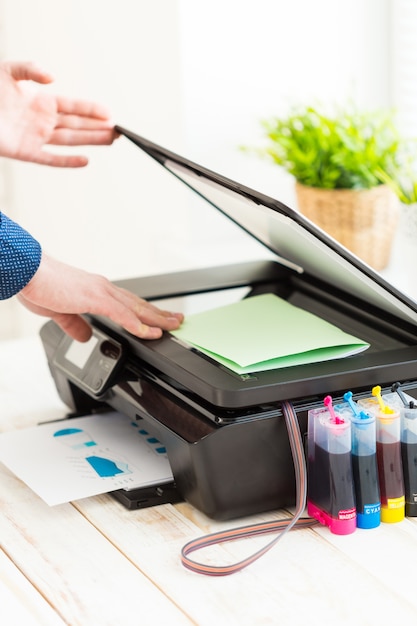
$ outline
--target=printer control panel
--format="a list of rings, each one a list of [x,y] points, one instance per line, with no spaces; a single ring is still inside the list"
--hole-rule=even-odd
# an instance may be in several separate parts
[[[97,329],[93,329],[93,334],[87,342],[79,342],[65,335],[58,346],[54,358],[54,364],[71,379],[91,394],[100,395],[111,385],[114,375],[119,368],[123,360],[123,348],[121,343],[108,336]]]

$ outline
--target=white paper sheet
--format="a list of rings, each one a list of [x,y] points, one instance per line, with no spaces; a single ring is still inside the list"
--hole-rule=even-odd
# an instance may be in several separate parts
[[[141,419],[135,421],[117,412],[99,414],[51,422],[27,429],[12,431],[0,434],[0,460],[50,506],[120,489],[130,489],[169,482],[174,480],[165,448],[154,431]]]

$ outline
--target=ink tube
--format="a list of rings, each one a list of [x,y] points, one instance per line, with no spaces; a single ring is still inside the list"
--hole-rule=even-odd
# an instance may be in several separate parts
[[[360,410],[352,399],[352,392],[348,391],[344,395],[345,402],[335,406],[335,411],[343,418],[350,419],[351,423],[352,455],[352,464],[357,516],[357,527],[365,529],[375,528],[380,525],[381,517],[381,507],[376,448],[376,421],[375,416]]]
[[[325,407],[309,410],[308,415],[308,460],[307,505],[308,514],[319,521],[322,525],[327,525],[332,533],[342,535],[352,533],[356,528],[356,509],[352,471],[351,448],[351,425],[350,420],[339,417],[333,409],[329,395],[325,399]]]
[[[384,395],[384,398],[391,407],[399,408],[400,412],[401,430],[401,453],[405,494],[405,515],[411,517],[417,517],[417,405],[416,400],[402,391],[399,383],[395,383],[392,387],[393,393]]]
[[[401,453],[401,431],[400,410],[387,406],[381,398],[381,386],[375,386],[372,390],[373,397],[358,400],[358,405],[376,417],[376,438],[378,473],[381,499],[381,521],[387,523],[393,523],[401,521],[405,516],[405,495]]]

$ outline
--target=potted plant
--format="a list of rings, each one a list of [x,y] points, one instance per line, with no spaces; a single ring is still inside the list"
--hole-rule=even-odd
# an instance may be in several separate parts
[[[258,154],[266,155],[294,177],[298,210],[375,269],[382,270],[389,261],[393,237],[399,218],[399,203],[395,189],[396,179],[399,168],[399,154],[402,143],[394,121],[394,114],[390,111],[360,112],[354,109],[339,110],[331,116],[313,106],[298,106],[291,109],[288,115],[262,122],[267,142],[266,146],[257,150]]]

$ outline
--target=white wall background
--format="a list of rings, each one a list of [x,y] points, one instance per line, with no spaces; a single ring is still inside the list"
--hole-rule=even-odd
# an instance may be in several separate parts
[[[390,105],[390,19],[393,0],[256,0],[152,0],[36,0],[0,0],[0,54],[3,59],[32,59],[51,70],[56,77],[54,92],[99,100],[111,109],[115,122],[219,172],[294,205],[292,180],[267,162],[242,154],[237,146],[258,144],[263,140],[259,120],[285,111],[292,102],[345,102],[348,98],[366,107]],[[46,251],[66,262],[107,275],[111,279],[163,272],[206,264],[215,264],[261,254],[259,250],[212,208],[193,201],[179,183],[122,137],[111,148],[87,148],[92,162],[82,171],[59,170],[15,162],[0,162],[0,208],[36,236]],[[0,303],[0,338],[36,332],[44,321],[26,312],[15,300]]]
[[[399,123],[403,134],[410,137],[417,137],[417,3],[413,0],[391,0],[390,7],[391,40],[390,53],[390,72],[391,78],[390,82],[392,103],[400,113]]]

